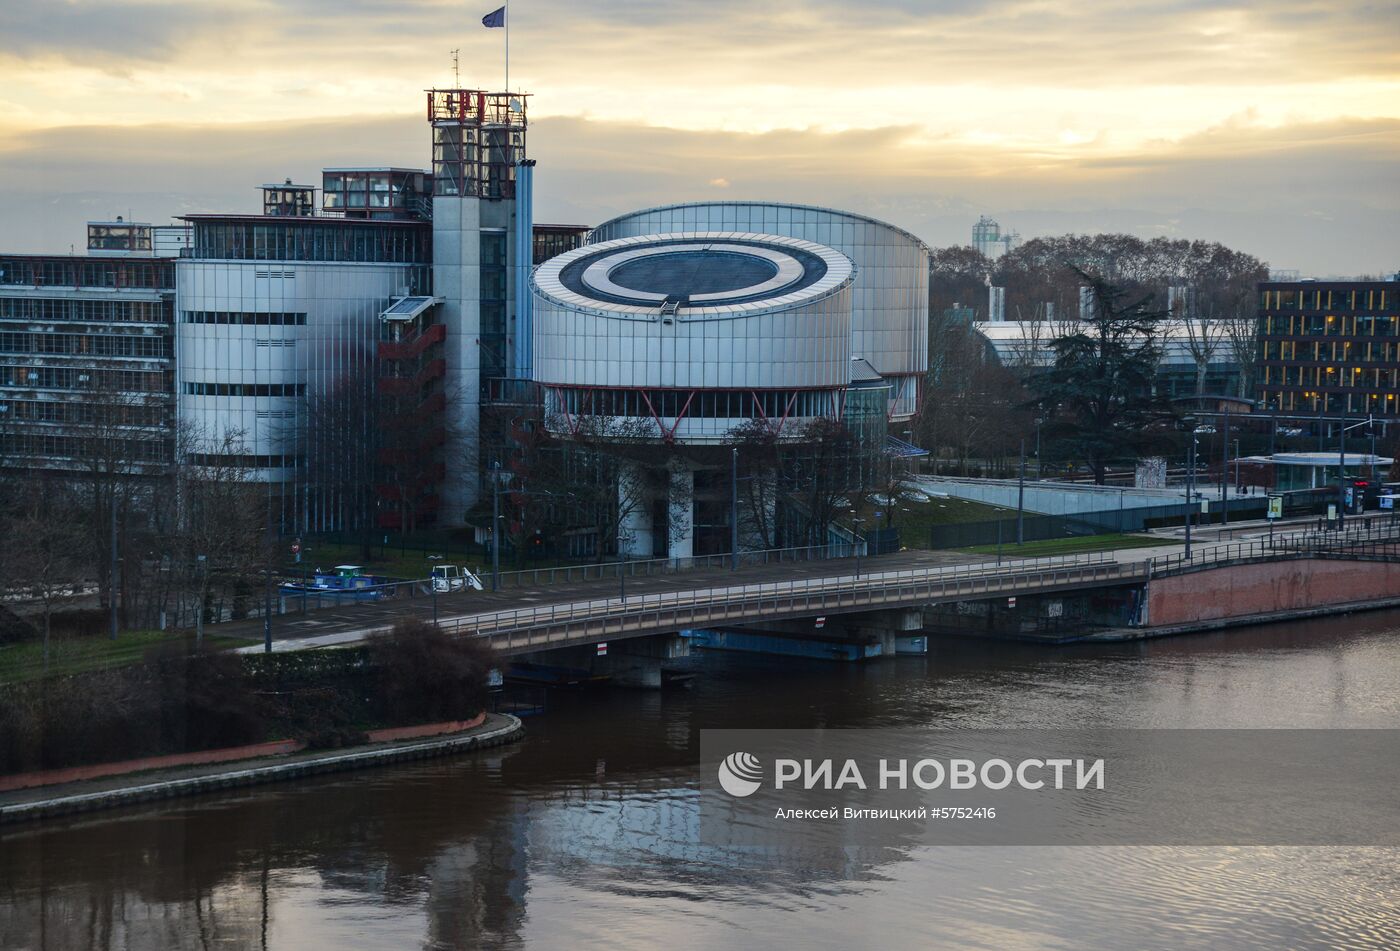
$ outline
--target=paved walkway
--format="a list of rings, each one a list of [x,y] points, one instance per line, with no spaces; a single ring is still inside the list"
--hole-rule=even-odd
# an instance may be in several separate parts
[[[524,734],[520,719],[510,714],[492,713],[477,727],[450,734],[336,750],[311,751],[217,764],[170,768],[0,793],[0,824],[228,788],[266,783],[305,776],[463,752],[512,742]]]

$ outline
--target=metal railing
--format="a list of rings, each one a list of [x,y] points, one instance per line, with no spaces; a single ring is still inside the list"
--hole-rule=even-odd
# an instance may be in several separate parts
[[[449,632],[469,636],[486,636],[502,649],[540,649],[572,641],[651,632],[861,608],[895,607],[946,599],[964,599],[999,594],[1145,577],[1145,562],[1118,562],[1108,553],[1023,559],[997,566],[979,564],[910,569],[638,595],[495,611],[444,619],[440,625]]]
[[[1173,555],[1121,562],[1108,553],[1026,559],[995,565],[981,564],[934,567],[638,595],[496,611],[446,619],[441,625],[451,633],[489,637],[495,646],[509,650],[546,648],[564,643],[687,628],[853,610],[903,607],[943,600],[971,600],[1004,594],[1026,594],[1108,582],[1139,582],[1156,575],[1253,560],[1277,560],[1343,552],[1355,544],[1400,543],[1400,531],[1380,539],[1375,532],[1355,532],[1314,540],[1309,533],[1279,533],[1274,539],[1199,547],[1191,556]]]

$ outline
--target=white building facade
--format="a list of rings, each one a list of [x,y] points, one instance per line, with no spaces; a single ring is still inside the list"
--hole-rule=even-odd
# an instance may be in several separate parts
[[[791,237],[834,249],[852,260],[855,271],[852,287],[851,357],[864,359],[890,384],[888,414],[892,423],[910,419],[917,410],[928,351],[928,247],[910,232],[871,218],[838,210],[795,204],[748,202],[703,202],[656,207],[620,216],[597,226],[591,239],[596,243],[620,238],[680,232],[737,232]]]

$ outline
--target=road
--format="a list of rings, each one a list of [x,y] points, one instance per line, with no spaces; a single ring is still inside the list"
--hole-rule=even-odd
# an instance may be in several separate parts
[[[1026,591],[1137,579],[1149,561],[1181,554],[1181,544],[1169,533],[1160,547],[1126,549],[1085,555],[1028,559],[979,557],[957,552],[908,551],[864,560],[858,578],[851,559],[749,566],[736,573],[717,569],[627,579],[624,599],[614,578],[509,589],[496,593],[472,591],[437,597],[437,619],[445,629],[501,637],[501,647],[538,649],[565,640],[572,643],[588,637],[635,636],[665,627],[753,621],[754,617],[796,616],[811,611],[867,610],[909,603],[921,595],[935,601],[958,593],[972,595],[966,584],[980,577],[987,582],[976,590],[990,595],[1022,584]],[[274,651],[351,644],[406,617],[434,619],[433,598],[420,594],[411,598],[286,614],[274,619]],[[1264,540],[1270,534],[1266,521],[1197,530],[1194,535],[1197,558],[1219,557],[1233,546]],[[261,638],[261,619],[219,626],[220,634]],[[569,630],[558,638],[515,640],[515,632],[537,629]],[[1286,526],[1295,530],[1312,527],[1314,520],[1306,518]],[[1132,566],[1132,570],[1106,569],[1104,565]]]

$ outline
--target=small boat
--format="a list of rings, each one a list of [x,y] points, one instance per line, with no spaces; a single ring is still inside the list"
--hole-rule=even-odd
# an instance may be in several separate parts
[[[285,582],[279,587],[284,595],[302,597],[331,597],[337,600],[374,601],[389,597],[393,591],[389,579],[362,573],[362,565],[340,565],[328,572],[317,570],[309,582]]]

